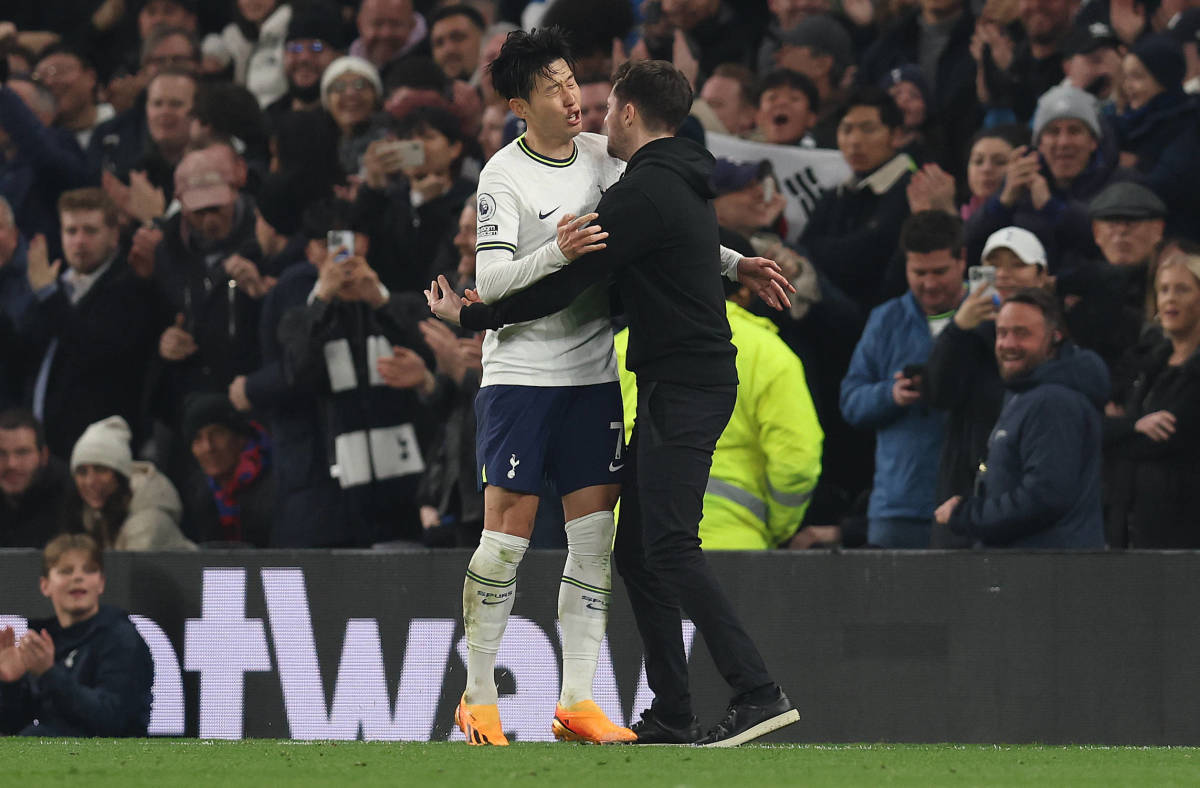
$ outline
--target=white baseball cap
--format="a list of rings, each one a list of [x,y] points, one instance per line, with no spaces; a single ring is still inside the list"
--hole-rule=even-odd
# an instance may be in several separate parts
[[[990,254],[997,249],[1008,249],[1026,264],[1037,264],[1046,267],[1047,263],[1046,254],[1042,244],[1035,234],[1026,229],[1015,226],[1009,226],[996,231],[989,236],[986,242],[980,259],[986,261]]]

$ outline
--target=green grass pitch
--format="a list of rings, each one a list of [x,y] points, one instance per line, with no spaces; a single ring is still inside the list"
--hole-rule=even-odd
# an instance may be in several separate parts
[[[402,743],[156,740],[67,740],[0,739],[1,785],[106,787],[211,785],[229,788],[237,786],[386,785],[506,786],[535,784],[579,788],[586,786],[772,786],[779,785],[834,786],[868,785],[945,786],[1196,785],[1200,780],[1200,748],[1071,747],[964,745],[764,745],[725,750],[668,747],[588,746],[564,744],[527,744],[501,748],[473,748],[460,743]]]

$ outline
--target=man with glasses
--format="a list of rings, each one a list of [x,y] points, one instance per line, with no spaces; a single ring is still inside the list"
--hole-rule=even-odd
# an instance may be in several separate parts
[[[296,8],[289,24],[284,49],[284,71],[288,86],[287,93],[266,107],[265,112],[271,124],[275,125],[281,117],[289,112],[316,110],[320,108],[320,81],[325,69],[343,53],[344,45],[340,35],[341,24],[336,10],[324,3],[317,3],[310,6]]]

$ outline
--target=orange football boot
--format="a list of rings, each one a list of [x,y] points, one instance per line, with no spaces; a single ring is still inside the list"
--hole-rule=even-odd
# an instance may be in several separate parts
[[[619,726],[610,721],[594,701],[587,699],[567,708],[557,704],[555,716],[552,722],[552,731],[557,740],[599,744],[628,743],[638,740],[636,734],[628,728]]]
[[[465,735],[468,745],[484,745],[507,746],[509,742],[505,736],[501,725],[497,705],[472,705],[466,704],[464,695],[455,710],[455,722]]]

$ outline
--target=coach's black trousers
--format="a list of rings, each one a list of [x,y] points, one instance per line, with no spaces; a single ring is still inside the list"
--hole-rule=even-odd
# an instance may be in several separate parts
[[[681,609],[691,619],[704,640],[718,670],[739,697],[774,687],[761,657],[721,589],[702,552],[698,530],[714,447],[731,415],[736,396],[736,386],[691,386],[660,382],[639,382],[636,424],[631,439],[623,485],[620,518],[614,550],[616,566],[625,583],[644,648],[648,683],[655,696],[654,711],[665,719],[681,723],[692,714],[681,622]]]

